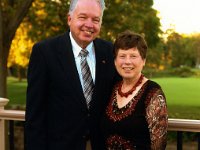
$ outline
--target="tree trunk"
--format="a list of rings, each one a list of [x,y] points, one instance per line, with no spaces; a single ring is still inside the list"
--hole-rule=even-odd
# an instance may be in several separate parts
[[[7,71],[8,73],[7,68],[7,63],[8,55],[10,47],[11,44],[6,46],[10,46],[9,47],[5,47],[0,41],[0,46],[1,44],[0,49],[0,97],[8,98],[7,97]]]
[[[2,97],[6,98],[6,69],[5,71],[6,67],[5,62],[3,56],[4,52],[3,47],[3,24],[2,13],[1,0],[0,1],[0,97]]]
[[[6,82],[7,72],[7,61],[10,47],[16,31],[23,19],[26,15],[31,5],[34,0],[26,0],[22,2],[16,10],[14,14],[9,18],[9,22],[8,24],[4,24],[3,19],[3,17],[9,17],[4,14],[6,16],[3,16],[2,9],[2,4],[1,6],[2,1],[0,0],[0,97],[7,97],[7,90],[6,92],[7,86]],[[12,3],[14,3],[14,1],[9,1],[12,7]]]
[[[2,17],[3,19],[2,13],[1,0],[0,1],[0,97],[8,98],[7,97],[7,85],[6,87],[7,79],[7,64],[8,52],[9,48],[7,48],[4,46],[4,42],[3,27],[3,21]]]
[[[1,56],[0,59],[0,97],[8,98],[7,97],[6,83],[7,71],[7,65],[5,63],[4,58],[3,60]]]
[[[21,82],[22,80],[21,67],[19,66],[17,66],[17,71],[18,81]]]

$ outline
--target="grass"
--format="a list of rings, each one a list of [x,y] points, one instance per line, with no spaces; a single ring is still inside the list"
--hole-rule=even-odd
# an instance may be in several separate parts
[[[153,80],[160,84],[162,88],[165,93],[167,100],[168,109],[169,117],[171,118],[200,119],[200,78],[180,78],[171,77],[167,78],[155,78],[151,79]],[[9,77],[7,81],[8,85],[8,97],[10,100],[8,106],[15,105],[21,105],[25,106],[25,100],[27,83],[26,80],[24,80],[20,82],[15,78],[13,78]]]
[[[156,78],[151,80],[153,80],[160,84],[162,88],[166,95],[168,108],[169,117],[172,118],[176,118],[195,119],[200,119],[200,91],[200,78],[176,78],[170,77],[172,78]]]
[[[8,77],[7,80],[7,85],[8,99],[10,100],[8,104],[8,106],[15,105],[25,105],[26,95],[27,81],[25,80],[21,80],[23,81],[19,82],[18,79],[12,77]]]
[[[168,101],[168,105],[179,105],[186,106],[184,105],[191,106],[200,106],[200,78],[155,78],[153,80],[159,83],[162,87],[167,97]]]
[[[162,88],[165,93],[167,100],[169,118],[173,118],[194,119],[200,119],[200,78],[178,78],[171,77],[167,78],[155,78],[151,79],[153,80],[160,84]],[[7,81],[8,85],[8,97],[10,100],[9,105],[8,103],[8,108],[14,105],[15,106],[19,105],[21,106],[25,106],[25,99],[27,84],[26,80],[24,80],[20,82],[15,78],[13,78],[9,77]],[[196,133],[184,132],[183,134],[184,144],[185,142],[186,141],[195,141],[197,135]],[[174,142],[176,138],[176,132],[169,131],[168,136],[168,141],[172,141]],[[18,108],[19,107],[14,107],[14,109]],[[169,143],[168,146],[170,146]]]

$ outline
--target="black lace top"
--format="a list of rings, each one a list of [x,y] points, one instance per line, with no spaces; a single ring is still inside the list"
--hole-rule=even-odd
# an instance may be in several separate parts
[[[166,146],[167,136],[168,117],[167,114],[166,100],[163,92],[160,86],[156,83],[152,81],[148,80],[141,88],[128,104],[121,108],[118,107],[117,102],[117,98],[116,100],[117,95],[118,83],[115,87],[113,91],[112,96],[108,105],[104,116],[102,120],[102,130],[104,134],[105,138],[105,143],[108,150],[164,150]]]

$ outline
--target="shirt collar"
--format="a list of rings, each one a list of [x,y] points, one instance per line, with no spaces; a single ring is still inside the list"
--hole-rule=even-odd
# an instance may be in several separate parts
[[[78,57],[79,54],[82,49],[77,43],[74,39],[70,31],[69,35],[70,33],[70,37],[72,45],[72,49],[75,57]],[[93,48],[93,42],[91,42],[86,48],[86,49],[89,53],[89,55],[92,54]]]

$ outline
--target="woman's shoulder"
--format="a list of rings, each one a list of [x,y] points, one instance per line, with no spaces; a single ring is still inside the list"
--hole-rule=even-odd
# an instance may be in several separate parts
[[[161,95],[159,94],[164,95],[165,95],[163,91],[161,86],[156,82],[152,80],[148,80],[147,82],[146,93],[147,91],[148,95],[152,95],[156,94]]]
[[[161,87],[158,83],[154,81],[149,79],[147,82],[147,86],[150,88],[161,88]]]

